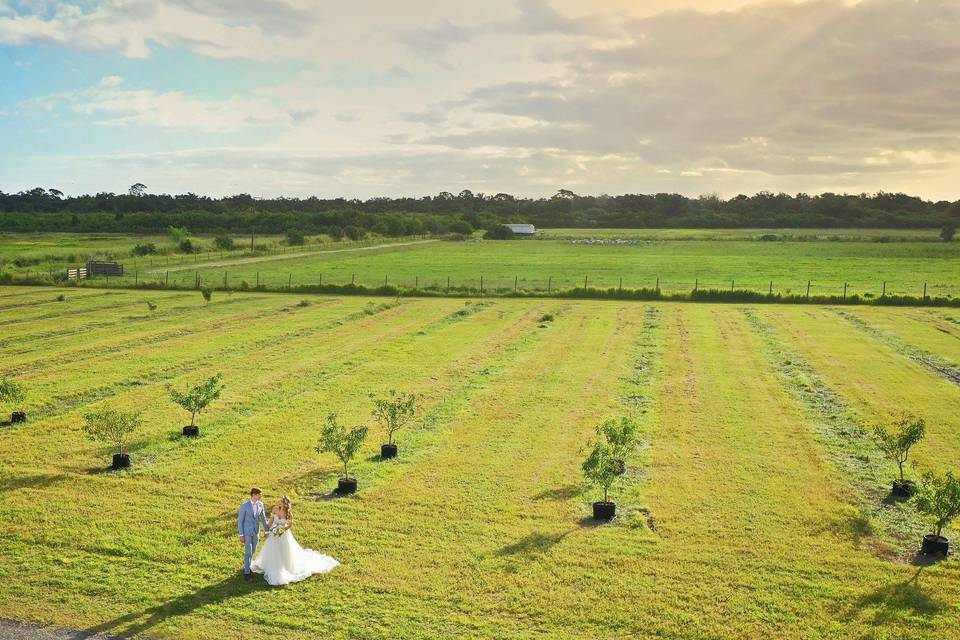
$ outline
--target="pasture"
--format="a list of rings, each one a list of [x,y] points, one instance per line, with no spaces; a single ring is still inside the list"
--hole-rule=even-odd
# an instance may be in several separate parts
[[[547,292],[578,287],[652,289],[658,285],[665,294],[689,292],[695,288],[728,290],[732,288],[803,296],[809,283],[811,296],[841,296],[847,283],[847,294],[870,298],[883,295],[924,295],[944,297],[960,297],[960,243],[934,242],[935,234],[929,231],[759,230],[546,230],[542,239],[515,241],[456,241],[380,238],[357,243],[310,242],[306,247],[283,247],[278,238],[265,240],[265,250],[253,255],[243,251],[131,257],[132,238],[118,239],[112,256],[125,263],[126,276],[90,284],[144,285],[192,288],[198,276],[206,286],[235,289],[357,284],[372,287],[388,284],[407,289],[463,290]],[[1,271],[21,277],[31,274],[43,278],[81,263],[50,259],[17,267],[8,257]],[[0,239],[0,257],[12,255],[12,238]],[[25,259],[32,255],[20,246],[16,254]],[[778,241],[759,241],[762,235],[775,235]]]
[[[123,636],[196,639],[283,638],[947,638],[960,624],[960,567],[955,557],[925,567],[914,559],[918,538],[928,527],[909,507],[884,499],[895,468],[882,458],[864,429],[905,409],[927,419],[928,437],[910,454],[918,470],[956,470],[960,452],[960,314],[954,309],[800,307],[523,299],[384,299],[216,292],[208,305],[197,292],[0,287],[0,371],[26,386],[28,423],[0,427],[3,547],[0,557],[0,617]],[[601,268],[672,269],[679,280],[709,262],[713,270],[803,275],[810,269],[867,283],[887,276],[958,283],[949,244],[778,243],[776,255],[763,243],[721,242],[734,251],[718,261],[715,246],[706,241],[660,247],[600,248],[578,260]],[[343,562],[334,572],[280,589],[239,580],[241,549],[235,535],[235,511],[253,484],[263,487],[267,504],[286,494],[293,498],[298,540]],[[282,266],[312,278],[312,269],[416,274],[429,263],[469,271],[500,264],[504,277],[523,262],[549,274],[582,246],[535,241],[498,244],[442,243]],[[400,457],[379,461],[380,433],[372,429],[353,468],[361,489],[354,497],[333,498],[339,463],[314,451],[323,417],[334,411],[349,425],[370,420],[369,393],[383,394],[391,388],[420,394],[421,413],[400,436]],[[611,524],[595,525],[588,516],[598,491],[584,486],[579,466],[598,421],[626,413],[639,417],[643,442],[613,494],[621,511]],[[131,440],[131,470],[108,472],[110,448],[82,437],[83,413],[104,405],[142,411],[145,425]],[[181,437],[185,417],[165,392],[219,372],[227,385],[223,397],[200,417],[200,438]]]

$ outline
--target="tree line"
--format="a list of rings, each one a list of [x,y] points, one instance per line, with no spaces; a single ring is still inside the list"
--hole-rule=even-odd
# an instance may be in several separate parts
[[[244,233],[254,229],[260,233],[286,233],[293,228],[308,233],[337,233],[347,229],[393,236],[471,232],[505,223],[524,222],[547,228],[936,228],[960,223],[960,201],[931,201],[901,193],[847,194],[824,193],[817,195],[761,192],[751,196],[739,195],[726,199],[711,194],[692,198],[677,194],[580,195],[565,189],[548,198],[525,198],[503,193],[492,195],[464,190],[457,194],[442,192],[434,196],[360,199],[332,198],[255,198],[246,193],[218,198],[193,194],[150,194],[140,182],[124,193],[66,196],[57,189],[37,188],[16,193],[0,193],[0,230],[25,232],[50,231],[161,233],[171,227],[185,227],[200,233]]]

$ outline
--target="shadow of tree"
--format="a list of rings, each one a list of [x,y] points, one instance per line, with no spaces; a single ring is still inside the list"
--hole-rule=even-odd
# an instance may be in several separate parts
[[[855,603],[854,608],[860,611],[867,609],[874,609],[873,624],[879,624],[889,622],[897,619],[902,615],[935,616],[948,609],[948,605],[924,592],[918,581],[924,567],[920,567],[909,580],[885,586],[863,596]]]
[[[68,479],[67,474],[35,474],[33,475],[24,476],[6,475],[0,478],[0,493],[19,489],[38,488],[42,488],[55,485]]]
[[[533,496],[533,500],[554,500],[558,501],[572,499],[581,494],[581,486],[574,484],[569,484],[557,488],[546,490]]]
[[[497,556],[520,555],[526,555],[545,552],[563,540],[573,530],[568,531],[556,534],[549,534],[538,532],[531,533],[525,536],[513,544],[505,546],[497,551]]]
[[[172,618],[187,615],[204,606],[221,603],[234,598],[269,589],[269,585],[261,578],[247,583],[237,574],[151,608],[127,614],[86,629],[82,633],[92,635],[110,633],[130,637],[145,633],[160,624]]]

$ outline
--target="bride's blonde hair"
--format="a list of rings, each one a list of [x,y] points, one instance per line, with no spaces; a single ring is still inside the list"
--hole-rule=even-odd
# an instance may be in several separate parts
[[[286,496],[281,496],[280,504],[284,510],[288,521],[293,519],[292,507],[292,503],[290,499]]]

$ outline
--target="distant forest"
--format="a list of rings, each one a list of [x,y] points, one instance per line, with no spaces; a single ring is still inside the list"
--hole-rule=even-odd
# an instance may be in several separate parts
[[[668,193],[583,196],[564,189],[549,198],[520,198],[504,193],[488,195],[467,190],[417,198],[323,199],[315,197],[254,199],[249,193],[219,198],[191,194],[173,195],[147,193],[146,185],[135,184],[124,194],[105,193],[68,197],[56,189],[37,188],[13,194],[0,192],[0,230],[23,232],[50,231],[154,233],[181,226],[195,233],[226,233],[235,232],[284,233],[293,230],[309,233],[360,236],[370,232],[386,236],[455,233],[468,233],[475,229],[488,229],[501,223],[527,222],[545,228],[937,228],[960,222],[960,202],[930,201],[900,193],[793,195],[762,192],[752,196],[740,195],[727,199],[710,196],[692,198]]]

